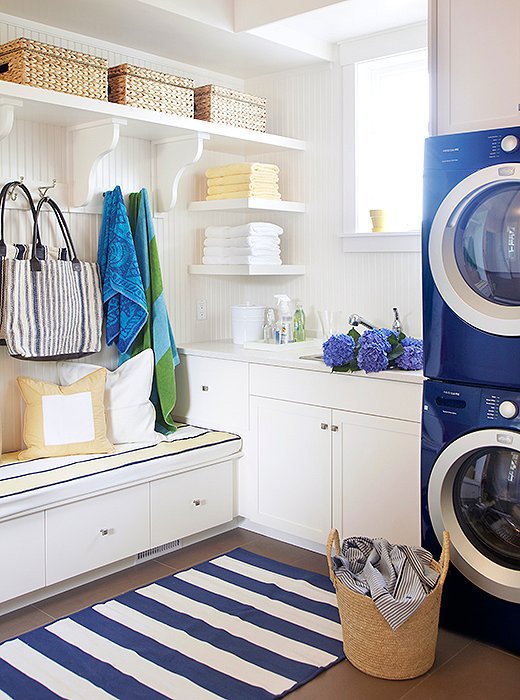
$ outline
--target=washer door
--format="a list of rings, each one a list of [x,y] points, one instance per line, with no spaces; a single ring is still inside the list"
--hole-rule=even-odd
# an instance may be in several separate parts
[[[512,163],[488,167],[469,176],[455,187],[442,202],[432,224],[429,243],[429,257],[431,272],[439,292],[448,306],[462,319],[476,328],[501,336],[520,336],[520,163]]]
[[[440,543],[443,530],[449,530],[452,545],[451,552],[452,562],[465,577],[485,591],[501,599],[520,603],[520,433],[504,430],[484,429],[463,436],[446,447],[435,462],[428,486],[428,505],[434,530]]]

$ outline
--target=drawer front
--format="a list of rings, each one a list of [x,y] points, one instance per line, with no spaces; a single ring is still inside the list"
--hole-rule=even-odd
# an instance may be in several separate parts
[[[125,558],[149,548],[149,484],[141,485],[80,501],[48,510],[46,514],[47,540],[47,581],[48,585]]]
[[[44,514],[41,512],[18,518],[0,524],[0,561],[2,562],[0,578],[0,602],[14,598],[45,586],[45,563],[44,554],[45,550],[44,535]]]
[[[151,482],[151,546],[153,547],[197,533],[232,520],[234,516],[233,503],[233,462],[224,462]]]
[[[421,406],[422,386],[418,384],[340,374],[334,374],[252,364],[250,368],[250,383],[252,395],[310,404],[362,413],[406,420],[419,423],[421,419]]]
[[[182,356],[180,365],[176,368],[177,398],[175,415],[198,426],[237,432],[244,431],[248,424],[248,367],[247,363],[202,357]]]

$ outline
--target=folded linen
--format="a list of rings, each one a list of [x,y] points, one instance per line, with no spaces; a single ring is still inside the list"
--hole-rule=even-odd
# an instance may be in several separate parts
[[[279,176],[273,172],[256,172],[248,174],[248,173],[211,178],[207,178],[207,186],[218,186],[236,184],[250,183],[255,184],[264,182],[277,184],[279,180]]]
[[[224,193],[206,196],[206,201],[228,199],[243,199],[251,197],[266,199],[280,200],[282,196],[278,193],[264,192],[257,191],[253,192],[249,190],[240,191]]]
[[[251,248],[277,251],[280,247],[279,238],[276,234],[275,236],[252,236],[228,238],[215,238],[209,237],[204,240],[204,247],[220,247]]]
[[[213,265],[211,264],[219,265],[260,264],[281,265],[282,263],[280,256],[273,255],[263,256],[254,256],[243,255],[239,256],[222,257],[216,256],[203,256],[202,262],[206,265]]]
[[[224,194],[249,191],[250,196],[256,196],[256,193],[265,193],[275,195],[279,195],[278,185],[276,184],[263,183],[257,184],[251,184],[243,183],[237,185],[237,184],[213,186],[208,185],[207,194],[210,195]]]
[[[207,178],[213,178],[245,173],[274,172],[275,174],[279,173],[279,167],[273,164],[261,163],[253,162],[255,163],[242,162],[207,169],[205,174]]]
[[[208,247],[204,246],[203,255],[210,257],[214,256],[221,257],[233,257],[246,255],[255,257],[280,256],[280,248],[279,246],[271,248],[262,248],[246,247],[242,248],[238,247],[218,247],[214,246]]]
[[[251,222],[249,223],[232,227],[226,226],[210,226],[205,229],[205,236],[208,238],[233,238],[253,235],[262,236],[278,236],[283,234],[283,228],[275,224],[263,222]]]

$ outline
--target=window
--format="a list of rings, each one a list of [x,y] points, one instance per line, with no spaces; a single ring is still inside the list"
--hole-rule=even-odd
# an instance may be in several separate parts
[[[369,209],[385,209],[386,230],[400,232],[420,229],[422,213],[422,179],[424,140],[428,135],[429,99],[427,57],[426,48],[355,63],[355,226],[357,231],[371,231]]]

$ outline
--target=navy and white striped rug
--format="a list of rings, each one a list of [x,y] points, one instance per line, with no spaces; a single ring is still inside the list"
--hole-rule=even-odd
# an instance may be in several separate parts
[[[31,700],[66,698],[73,700],[123,699],[157,700],[167,698],[190,700],[221,698],[228,700],[265,700],[281,697],[344,658],[340,623],[333,586],[327,577],[283,564],[241,549],[237,549],[224,555],[82,611],[0,645],[0,699]]]

